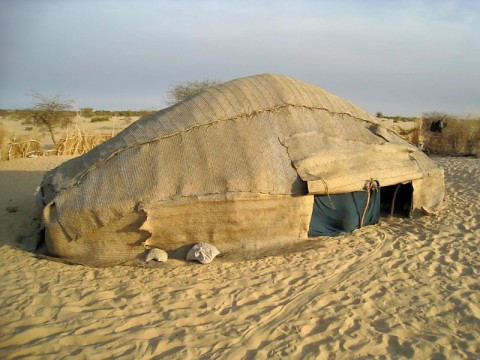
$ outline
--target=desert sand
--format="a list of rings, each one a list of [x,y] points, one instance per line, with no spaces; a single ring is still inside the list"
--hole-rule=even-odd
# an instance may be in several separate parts
[[[480,358],[480,158],[435,158],[445,168],[447,193],[444,207],[438,215],[418,219],[384,218],[378,225],[365,227],[349,235],[333,238],[324,237],[303,242],[297,252],[289,251],[260,259],[245,261],[218,258],[208,265],[172,260],[158,266],[98,268],[71,265],[40,258],[27,251],[23,238],[34,229],[36,213],[34,193],[45,171],[68,159],[64,157],[44,157],[32,159],[18,159],[0,163],[0,277],[3,281],[0,296],[0,359],[24,358],[87,359],[104,358],[127,359],[252,359],[276,358],[297,359],[368,359],[372,358],[469,359]]]

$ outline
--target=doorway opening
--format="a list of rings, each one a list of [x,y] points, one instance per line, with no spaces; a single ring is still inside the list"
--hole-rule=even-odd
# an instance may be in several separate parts
[[[408,183],[392,185],[390,186],[381,187],[381,203],[380,207],[382,216],[410,217],[412,210],[413,188],[412,183],[408,181]]]

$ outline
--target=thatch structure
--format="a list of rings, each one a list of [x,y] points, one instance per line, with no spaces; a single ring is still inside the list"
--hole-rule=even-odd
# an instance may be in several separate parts
[[[207,242],[216,246],[221,252],[249,250],[290,243],[307,237],[315,196],[363,191],[373,180],[383,188],[392,189],[387,197],[393,212],[398,189],[402,199],[402,206],[408,205],[408,213],[435,212],[442,203],[444,195],[443,170],[416,148],[385,127],[374,117],[350,103],[315,86],[285,76],[265,74],[237,79],[211,88],[191,99],[138,120],[116,136],[83,155],[67,162],[46,174],[42,184],[43,216],[46,243],[50,253],[73,262],[95,265],[111,265],[126,262],[139,256],[146,248],[155,247],[171,251],[198,242]]]
[[[69,131],[68,128],[64,135],[58,142],[55,147],[55,151],[56,155],[82,155],[86,153],[102,143],[107,140],[113,137],[115,135],[113,133],[109,134],[94,134],[88,135],[82,130],[76,129],[73,131]]]

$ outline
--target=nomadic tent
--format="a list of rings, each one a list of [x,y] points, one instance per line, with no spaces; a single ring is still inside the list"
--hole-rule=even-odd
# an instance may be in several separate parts
[[[213,87],[190,99],[140,119],[113,138],[80,157],[70,160],[46,174],[42,182],[43,218],[46,245],[51,254],[73,262],[101,266],[123,263],[141,256],[146,249],[153,247],[171,251],[202,242],[213,244],[222,252],[252,250],[285,244],[312,236],[336,234],[378,221],[379,210],[410,215],[435,212],[442,204],[444,196],[443,170],[414,146],[383,126],[380,121],[354,105],[315,86],[286,76],[263,74],[238,79]]]

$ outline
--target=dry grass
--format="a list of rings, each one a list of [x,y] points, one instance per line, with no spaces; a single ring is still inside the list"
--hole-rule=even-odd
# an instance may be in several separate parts
[[[461,156],[480,156],[480,119],[461,120],[454,118],[446,118],[446,126],[441,133],[430,131],[430,127],[431,121],[424,121],[423,128],[423,135],[424,133],[423,143],[426,151],[430,154]]]
[[[411,143],[421,148],[428,154],[433,154],[445,156],[471,156],[480,157],[480,119],[462,119],[434,112],[423,116],[423,118],[413,118],[408,122],[416,124],[410,127],[392,126],[401,136]],[[444,118],[446,125],[441,132],[435,132],[431,131],[431,127],[432,123]]]

